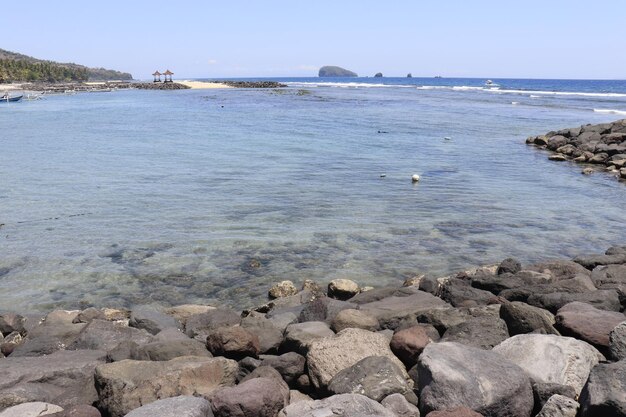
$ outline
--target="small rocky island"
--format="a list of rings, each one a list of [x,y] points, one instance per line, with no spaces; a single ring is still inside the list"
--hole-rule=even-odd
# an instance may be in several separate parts
[[[220,306],[184,305],[169,307],[139,306],[132,309],[92,308],[75,311],[54,310],[46,315],[0,311],[0,416],[113,417],[312,417],[323,416],[364,417],[549,417],[626,416],[626,246],[613,246],[604,253],[523,265],[511,257],[496,265],[479,267],[445,277],[418,275],[394,286],[364,289],[352,280],[336,279],[323,286],[308,280],[297,287],[290,281],[282,281],[269,289],[269,302],[240,313]]]
[[[526,143],[551,151],[550,160],[557,161],[571,161],[587,165],[581,172],[587,175],[599,170],[608,172],[622,179],[626,179],[626,118],[610,123],[587,125],[548,132],[547,134],[527,138]]]
[[[318,77],[358,77],[358,74],[349,70],[336,66],[324,66],[319,69]]]

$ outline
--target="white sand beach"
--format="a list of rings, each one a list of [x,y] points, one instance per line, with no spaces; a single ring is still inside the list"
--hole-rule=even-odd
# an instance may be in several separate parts
[[[222,83],[209,82],[201,81],[179,80],[175,80],[176,83],[182,84],[187,86],[193,89],[211,89],[230,88],[234,88]]]

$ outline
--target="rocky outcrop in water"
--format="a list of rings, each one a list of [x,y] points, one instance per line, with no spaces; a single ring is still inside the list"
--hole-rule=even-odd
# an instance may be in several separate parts
[[[552,152],[548,159],[555,161],[571,161],[587,165],[581,173],[588,175],[596,170],[608,172],[621,179],[626,179],[626,118],[612,123],[589,125],[549,132],[543,135],[527,137],[526,143]]]
[[[44,317],[0,312],[0,379],[0,417],[58,411],[60,416],[111,417],[171,416],[188,417],[277,417],[335,415],[352,417],[499,416],[620,416],[626,415],[626,341],[626,246],[614,246],[604,253],[524,265],[510,257],[498,265],[473,269],[445,277],[424,276],[399,285],[366,290],[353,281],[337,279],[324,286],[308,281],[301,286],[283,281],[272,291],[270,303],[238,313],[226,308],[201,305],[184,305],[167,308],[139,307],[129,310],[88,308],[81,311],[52,311]]]
[[[336,66],[324,66],[319,69],[318,77],[357,77],[357,74],[349,70]]]

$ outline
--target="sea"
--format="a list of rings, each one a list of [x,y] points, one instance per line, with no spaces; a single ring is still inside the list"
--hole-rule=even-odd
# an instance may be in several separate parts
[[[269,286],[281,280],[326,282],[338,278],[353,279],[363,286],[400,285],[407,278],[421,274],[440,276],[513,256],[524,263],[605,251],[611,245],[626,243],[626,185],[607,173],[581,175],[581,165],[547,160],[548,153],[525,144],[525,138],[553,130],[626,118],[626,81],[496,79],[487,87],[484,79],[423,78],[277,78],[288,88],[158,91],[121,90],[113,92],[47,96],[42,100],[0,104],[0,310],[29,312],[103,306],[130,307],[142,304],[172,305],[198,303],[244,308],[266,302]]]

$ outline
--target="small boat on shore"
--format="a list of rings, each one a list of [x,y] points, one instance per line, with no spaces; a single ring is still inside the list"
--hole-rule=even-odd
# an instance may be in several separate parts
[[[12,97],[7,93],[0,98],[0,102],[16,102],[20,101],[23,97],[23,95],[14,96]]]

